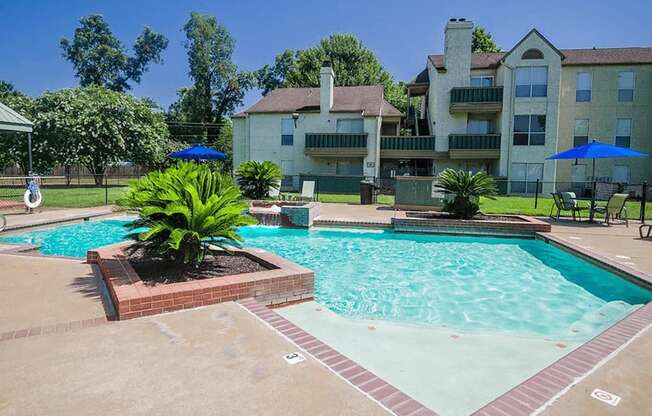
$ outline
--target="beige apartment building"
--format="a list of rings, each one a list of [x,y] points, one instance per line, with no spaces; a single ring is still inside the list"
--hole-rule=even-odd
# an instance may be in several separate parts
[[[471,53],[473,22],[452,18],[444,29],[445,45],[443,54],[427,56],[426,67],[407,86],[409,97],[420,97],[420,107],[402,115],[383,98],[381,86],[355,87],[333,87],[333,70],[329,67],[322,68],[320,88],[289,88],[275,90],[234,118],[234,161],[236,166],[244,160],[272,160],[279,164],[286,175],[317,174],[362,176],[388,178],[399,176],[433,176],[447,168],[481,171],[503,178],[504,191],[511,193],[531,193],[537,180],[544,182],[543,192],[552,191],[555,182],[579,183],[593,180],[623,183],[652,182],[652,159],[601,159],[593,176],[590,161],[545,161],[546,157],[592,140],[628,147],[652,154],[652,47],[558,49],[534,28],[508,51],[496,53]]]

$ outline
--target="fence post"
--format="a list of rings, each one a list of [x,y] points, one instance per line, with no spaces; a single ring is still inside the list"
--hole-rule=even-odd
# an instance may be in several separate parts
[[[105,205],[108,205],[108,179],[106,175],[107,174],[102,175],[104,176],[105,192]]]
[[[646,205],[647,199],[647,187],[648,189],[647,181],[644,181],[642,185],[641,199],[640,210],[640,221],[643,225],[645,222]]]
[[[536,181],[535,197],[535,201],[534,208],[537,209],[538,207],[538,201],[539,191],[540,179],[537,178]]]

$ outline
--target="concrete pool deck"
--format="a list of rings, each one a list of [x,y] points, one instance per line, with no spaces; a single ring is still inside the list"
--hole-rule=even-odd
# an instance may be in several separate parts
[[[30,214],[13,212],[5,214],[7,222],[5,231],[9,231],[24,228],[50,224],[59,222],[72,221],[90,217],[94,217],[114,214],[115,208],[113,205],[87,208],[70,208],[54,209],[56,208],[38,209]]]
[[[309,356],[300,364],[290,365],[284,361],[283,355],[297,351],[297,347],[279,336],[239,305],[231,302],[203,308],[120,322],[69,332],[0,342],[0,415],[29,414],[65,415],[98,414],[150,415],[154,414],[233,415],[386,415],[384,409]]]
[[[127,347],[152,342],[151,325],[160,333],[164,330],[151,320],[158,320],[169,328],[167,315],[133,321],[148,321],[142,326],[131,326],[121,322],[84,329],[82,322],[103,309],[99,298],[85,298],[82,291],[68,290],[60,282],[34,296],[25,291],[45,281],[37,279],[38,274],[54,273],[53,262],[63,264],[57,273],[71,277],[88,275],[80,261],[43,259],[40,263],[31,258],[25,263],[15,262],[11,272],[1,276],[2,299],[27,299],[24,305],[0,310],[3,325],[11,331],[20,327],[26,329],[75,316],[80,324],[79,331],[0,341],[0,371],[8,376],[0,380],[0,415],[18,413],[85,414],[92,405],[95,413],[101,414],[116,410],[125,413],[171,413],[200,413],[214,405],[227,414],[383,414],[384,410],[331,373],[293,380],[300,382],[307,399],[297,398],[295,406],[278,401],[284,394],[272,379],[269,384],[252,382],[241,361],[234,365],[238,371],[219,373],[208,372],[211,377],[193,374],[197,381],[207,383],[213,388],[209,393],[199,387],[200,394],[193,396],[189,386],[196,386],[190,375],[174,367],[180,363],[203,359],[206,354],[223,366],[229,366],[229,361],[217,358],[234,338],[206,338],[195,329],[184,332],[186,325],[197,328],[195,309],[174,315],[175,334],[183,334],[188,342],[201,344],[200,351],[192,352],[187,358],[183,355],[164,355],[165,363],[137,354],[133,356],[156,368],[153,374],[169,383],[176,383],[178,373],[184,386],[169,395],[186,404],[181,410],[164,394],[151,393],[147,385],[153,377],[142,371],[134,373],[120,361],[134,353]],[[638,334],[638,338],[614,353],[605,363],[567,391],[543,410],[543,414],[585,414],[598,415],[651,413],[650,394],[652,359],[652,330],[648,329]],[[638,224],[605,226],[581,224],[563,220],[558,223],[552,222],[553,235],[628,267],[652,274],[651,241],[639,240],[637,233]],[[325,219],[346,219],[363,222],[389,223],[395,212],[385,207],[328,204],[322,211]],[[234,324],[245,339],[240,339],[242,348],[255,348],[258,342],[268,343],[267,339],[288,342],[272,332],[265,334],[268,328],[236,320]],[[596,387],[623,397],[618,407],[612,407],[588,396]],[[248,411],[240,413],[241,397],[229,401],[214,397],[227,382],[227,392],[236,396],[249,396]],[[70,306],[65,315],[46,320],[50,310],[57,301]],[[329,404],[321,413],[306,405],[315,390],[320,390],[319,403]],[[135,395],[133,386],[141,387],[145,382],[145,403],[129,403]],[[83,394],[77,398],[67,386],[58,385],[61,379],[73,381]],[[116,367],[114,371],[92,354],[105,354]],[[341,394],[359,397],[348,402],[349,408],[339,407]],[[28,278],[21,287],[20,277],[36,267],[38,273]],[[48,218],[70,218],[66,211],[46,214]],[[154,358],[166,344],[154,341],[155,353],[149,354]],[[332,375],[342,388],[321,381]],[[27,379],[20,389],[11,387],[21,376]],[[82,358],[80,368],[74,366],[78,352]],[[19,256],[0,255],[0,262],[4,267],[5,259]],[[276,397],[264,390],[259,395],[259,389],[276,389]],[[380,334],[377,329],[361,328],[365,332]],[[228,390],[234,384],[244,388],[239,391]],[[41,379],[31,375],[32,370],[38,375],[47,375]],[[167,408],[159,407],[155,399],[165,404]],[[128,343],[124,348],[117,345],[118,341]],[[130,359],[133,368],[143,369]],[[154,379],[153,386],[159,386],[163,383]],[[20,218],[37,219],[35,214]],[[63,407],[70,399],[72,404],[70,408]],[[212,349],[205,349],[204,343],[211,344]],[[64,352],[64,347],[73,349],[71,353]],[[147,334],[140,336],[138,332],[147,330]],[[57,378],[48,372],[58,372]]]

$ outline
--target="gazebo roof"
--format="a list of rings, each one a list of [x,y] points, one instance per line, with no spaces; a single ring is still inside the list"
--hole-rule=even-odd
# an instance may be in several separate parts
[[[1,103],[0,104],[0,130],[4,130],[26,132],[32,132],[33,127],[33,123],[9,107]]]

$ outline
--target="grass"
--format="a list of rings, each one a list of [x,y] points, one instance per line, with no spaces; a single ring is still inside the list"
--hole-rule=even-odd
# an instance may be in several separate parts
[[[84,208],[105,205],[106,199],[105,188],[83,187],[81,188],[42,188],[41,190],[43,197],[43,207],[78,208]],[[117,199],[126,191],[127,187],[108,187],[108,204],[114,204]]]

